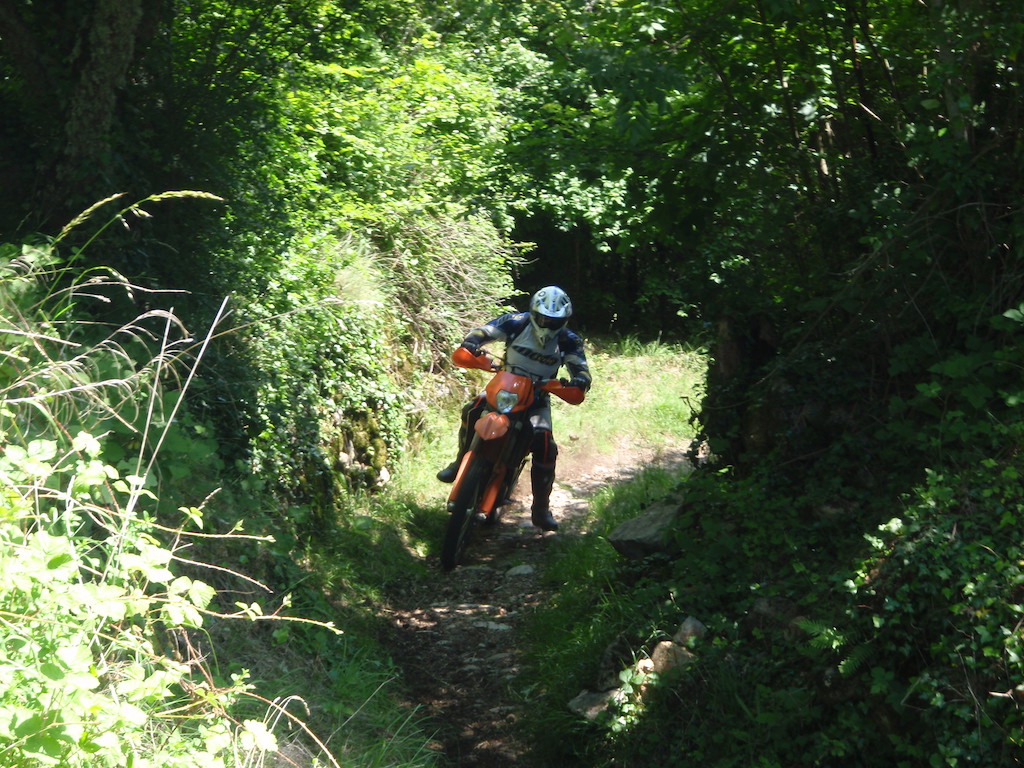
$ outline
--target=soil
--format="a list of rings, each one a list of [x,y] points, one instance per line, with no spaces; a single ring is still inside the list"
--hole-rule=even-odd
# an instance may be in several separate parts
[[[433,563],[435,576],[415,585],[403,585],[388,611],[391,629],[389,641],[394,661],[403,669],[411,703],[426,720],[425,727],[436,732],[433,747],[445,756],[448,765],[460,768],[546,768],[532,759],[528,742],[520,727],[522,702],[514,695],[512,683],[523,664],[515,639],[519,625],[532,608],[547,600],[546,587],[540,577],[551,538],[578,535],[591,497],[601,488],[628,480],[640,470],[653,465],[685,466],[685,445],[670,453],[639,449],[617,452],[612,456],[583,456],[564,451],[559,461],[557,482],[551,498],[551,510],[561,526],[557,532],[543,533],[530,523],[528,468],[511,505],[504,507],[499,523],[491,528],[477,528],[460,566],[445,575],[438,563]],[[446,486],[439,488],[439,496],[446,493]],[[568,691],[567,701],[577,693]]]

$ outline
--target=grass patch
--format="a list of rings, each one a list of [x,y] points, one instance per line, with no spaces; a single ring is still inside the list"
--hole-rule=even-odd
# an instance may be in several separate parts
[[[585,402],[576,408],[562,403],[553,403],[556,438],[568,437],[579,444],[579,450],[594,453],[607,453],[642,446],[658,449],[672,449],[696,433],[689,420],[699,406],[707,364],[706,356],[702,351],[687,349],[680,345],[655,342],[643,344],[634,340],[602,341],[593,342],[588,353],[594,384]]]
[[[221,673],[239,674],[240,670],[251,670],[250,683],[259,691],[273,691],[275,701],[322,739],[339,764],[371,768],[400,765],[406,768],[425,768],[436,764],[436,756],[426,748],[429,737],[417,711],[398,704],[401,694],[401,674],[367,633],[348,628],[342,637],[304,627],[287,629],[258,627],[247,633],[232,632],[216,643],[221,649]],[[304,729],[286,717],[278,717],[275,724],[282,764],[322,765],[315,761]],[[234,717],[263,719],[258,699],[235,709]],[[215,626],[211,631],[216,638],[218,631]]]

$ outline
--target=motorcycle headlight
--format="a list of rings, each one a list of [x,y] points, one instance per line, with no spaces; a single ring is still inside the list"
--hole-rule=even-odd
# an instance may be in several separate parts
[[[495,401],[497,409],[500,413],[507,414],[518,404],[519,397],[516,393],[505,390],[499,390],[496,396]]]

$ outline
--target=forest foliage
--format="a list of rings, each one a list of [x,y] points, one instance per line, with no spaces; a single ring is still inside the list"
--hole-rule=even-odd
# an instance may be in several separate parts
[[[354,494],[383,485],[425,413],[445,398],[448,349],[468,327],[518,304],[532,288],[557,281],[575,298],[579,328],[591,335],[626,333],[707,343],[714,359],[696,425],[715,460],[690,479],[679,535],[685,555],[637,582],[655,614],[665,594],[682,595],[713,631],[698,672],[676,683],[649,717],[698,725],[687,729],[572,729],[591,760],[611,743],[639,764],[653,751],[746,765],[736,735],[768,765],[806,761],[860,766],[869,754],[903,765],[1005,764],[1020,753],[1020,404],[1024,299],[1021,192],[1024,18],[1015,0],[681,2],[422,3],[386,0],[363,3],[98,0],[78,3],[0,2],[0,226],[4,349],[0,373],[9,554],[46,559],[47,584],[14,584],[41,601],[59,581],[101,589],[89,554],[111,528],[128,525],[162,557],[165,533],[218,486],[209,514],[228,529],[253,512],[275,536],[252,562],[266,581],[301,582],[293,562]],[[91,621],[151,629],[152,612],[206,610],[206,588],[153,578],[152,603],[127,614],[131,568],[110,584],[103,614],[61,616],[54,648],[91,631],[93,659],[135,658],[140,674],[183,675],[139,647],[111,649]],[[3,737],[23,751],[23,765],[113,747],[85,732],[58,732],[45,690],[85,659],[34,666],[35,704],[4,701]],[[160,478],[150,521],[95,510],[90,504],[135,504],[61,478],[121,479],[138,450]],[[152,349],[134,349],[159,319],[186,350],[178,366],[147,367]],[[174,413],[159,449],[138,437],[157,415],[141,405],[160,379]],[[97,384],[116,381],[111,399],[64,407]],[[202,364],[182,387],[198,348],[188,328],[210,328]],[[83,707],[110,680],[97,674],[80,685]],[[730,691],[738,664],[748,685]],[[68,350],[100,348],[97,360]],[[156,687],[139,696],[162,706]],[[311,611],[326,609],[308,589]]]

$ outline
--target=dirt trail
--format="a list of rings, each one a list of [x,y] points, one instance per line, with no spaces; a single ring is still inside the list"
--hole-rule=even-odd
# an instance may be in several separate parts
[[[478,529],[464,559],[464,564],[447,575],[436,568],[436,577],[405,588],[389,610],[392,657],[405,672],[411,700],[430,721],[428,727],[437,729],[436,748],[446,756],[450,765],[460,768],[547,768],[533,763],[519,727],[520,704],[509,688],[522,663],[514,636],[523,616],[546,597],[539,577],[550,538],[577,535],[591,496],[603,487],[624,481],[651,465],[679,466],[685,464],[684,450],[655,454],[651,451],[617,452],[615,456],[576,458],[571,455],[560,456],[557,483],[552,495],[552,511],[561,524],[558,533],[542,533],[529,522],[529,478],[523,477],[516,495],[517,501],[505,508],[499,525],[490,529]]]

